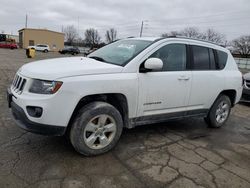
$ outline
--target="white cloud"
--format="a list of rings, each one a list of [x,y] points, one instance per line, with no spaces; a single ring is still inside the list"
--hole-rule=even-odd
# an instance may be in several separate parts
[[[148,20],[145,24],[144,36],[156,36],[171,30],[179,30],[187,26],[195,26],[203,30],[209,27],[226,34],[227,38],[231,39],[243,34],[250,34],[250,0],[209,0],[174,0],[170,1],[162,0],[119,0],[107,0],[103,1],[99,0],[55,0],[51,1],[31,0],[22,1],[18,0],[0,0],[1,5],[0,16],[0,29],[10,33],[11,32],[15,33],[25,25],[25,14],[28,13],[28,26],[38,28],[46,28],[54,30],[61,31],[62,26],[72,24],[78,27],[78,16],[79,22],[80,35],[83,36],[84,30],[89,27],[93,27],[99,30],[102,35],[110,27],[115,27],[118,31],[119,37],[134,36],[139,36],[140,24],[142,20]]]

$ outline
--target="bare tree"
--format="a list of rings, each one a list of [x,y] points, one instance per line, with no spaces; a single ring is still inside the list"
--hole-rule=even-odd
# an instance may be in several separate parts
[[[212,29],[208,29],[203,33],[201,38],[205,40],[219,44],[225,44],[226,40],[225,37],[226,36]]]
[[[225,35],[222,34],[212,29],[207,29],[204,33],[199,31],[199,29],[195,27],[188,27],[180,31],[170,31],[172,32],[162,34],[162,37],[177,36],[182,36],[190,38],[199,39],[210,41],[219,44],[225,44],[226,40],[225,39]]]
[[[69,43],[69,45],[72,45],[75,40],[77,37],[78,36],[76,28],[72,25],[69,26],[65,27],[67,28],[64,28],[63,32],[65,33],[65,38],[67,43]]]
[[[110,29],[106,31],[105,38],[106,36],[106,41],[109,43],[111,43],[115,41],[117,36],[117,32],[114,28],[110,28]]]
[[[101,37],[100,36],[97,30],[92,28],[88,29],[85,32],[85,42],[86,44],[91,46],[91,48],[93,48],[99,44],[100,42]]]
[[[202,34],[201,33],[198,28],[194,27],[188,27],[184,29],[181,31],[180,30],[180,35],[187,37],[192,38],[200,39]]]
[[[232,41],[232,46],[233,44],[234,51],[240,53],[240,55],[244,57],[248,57],[250,54],[250,35],[246,36],[242,36]]]
[[[165,37],[177,36],[181,34],[177,31],[171,31],[168,33],[164,33],[160,36]]]
[[[162,37],[177,36],[181,36],[191,38],[201,38],[202,34],[203,33],[199,32],[198,28],[194,27],[188,27],[180,31],[170,31],[172,32],[162,34]]]

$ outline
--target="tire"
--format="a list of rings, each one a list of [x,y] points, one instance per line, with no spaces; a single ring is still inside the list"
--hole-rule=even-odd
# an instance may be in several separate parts
[[[121,135],[123,127],[123,123],[121,115],[117,109],[113,106],[107,103],[103,102],[95,102],[88,104],[79,110],[78,114],[73,122],[70,132],[70,139],[71,143],[77,152],[83,155],[88,156],[93,156],[102,154],[110,150],[115,146],[119,139]]]
[[[223,126],[227,121],[229,117],[231,110],[231,102],[228,96],[224,95],[220,95],[216,100],[210,109],[210,110],[207,117],[206,116],[205,121],[209,126],[210,127],[215,128],[219,128]]]
[[[44,53],[48,53],[48,50],[46,49],[45,48]]]

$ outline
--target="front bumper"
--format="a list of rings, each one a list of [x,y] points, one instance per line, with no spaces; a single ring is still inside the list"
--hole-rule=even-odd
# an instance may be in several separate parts
[[[250,89],[245,89],[244,87],[242,94],[241,101],[245,102],[243,101],[247,102],[250,102]]]
[[[241,101],[243,101],[250,102],[250,91],[249,84],[246,83],[250,82],[249,80],[245,80],[244,83],[242,94],[242,98]]]
[[[16,124],[21,128],[33,133],[51,136],[60,136],[64,135],[65,131],[66,131],[66,127],[57,126],[51,125],[42,124],[30,121],[26,115],[23,109],[15,103],[12,99],[13,96],[10,90],[9,88],[7,91],[7,98],[10,109],[11,107],[13,118]]]
[[[249,95],[250,98],[250,89],[244,88],[243,89],[243,95]]]

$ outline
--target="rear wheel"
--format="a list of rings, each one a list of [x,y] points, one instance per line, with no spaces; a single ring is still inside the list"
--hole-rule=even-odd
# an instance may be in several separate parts
[[[209,113],[207,117],[205,120],[208,124],[209,126],[214,128],[218,128],[224,125],[228,119],[231,111],[231,102],[228,96],[224,95],[220,95],[216,100],[211,108]]]
[[[46,49],[45,48],[44,53],[48,53],[48,50]]]
[[[122,132],[123,127],[123,123],[122,118],[118,110],[113,106],[107,103],[103,102],[93,102],[83,107],[79,112],[72,125],[70,132],[70,140],[72,144],[76,151],[86,156],[89,156],[102,154],[110,150],[115,146],[119,139]]]

